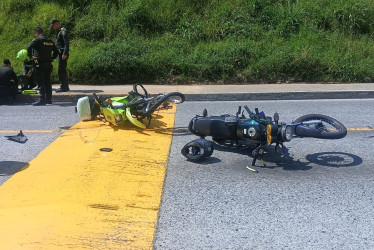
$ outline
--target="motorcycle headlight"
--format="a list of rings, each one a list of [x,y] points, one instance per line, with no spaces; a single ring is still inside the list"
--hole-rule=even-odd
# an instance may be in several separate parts
[[[290,141],[292,139],[293,133],[293,128],[290,126],[286,125],[282,127],[281,133],[283,141]]]
[[[115,115],[115,120],[117,123],[123,121],[123,119],[122,115],[118,114]]]
[[[266,126],[267,140],[268,144],[272,144],[271,143],[276,141],[278,140],[277,138],[278,126],[273,124],[270,124]]]

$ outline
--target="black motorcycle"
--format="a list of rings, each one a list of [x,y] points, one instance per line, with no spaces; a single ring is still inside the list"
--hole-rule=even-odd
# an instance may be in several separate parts
[[[186,158],[192,161],[200,161],[211,155],[214,149],[214,144],[210,141],[205,140],[205,137],[211,136],[213,141],[220,144],[235,146],[247,146],[253,149],[252,153],[253,157],[252,166],[254,166],[259,156],[263,155],[264,149],[272,144],[275,144],[275,151],[279,154],[287,154],[288,150],[284,145],[285,142],[289,142],[292,138],[299,137],[309,137],[323,139],[340,139],[346,136],[347,130],[343,124],[335,119],[325,115],[317,114],[310,114],[302,116],[292,122],[285,123],[279,122],[279,114],[275,113],[273,117],[265,116],[264,112],[259,112],[257,107],[253,113],[245,104],[243,112],[240,105],[236,115],[208,116],[206,108],[202,115],[198,115],[191,120],[188,127],[190,132],[200,137],[184,146],[181,152]]]

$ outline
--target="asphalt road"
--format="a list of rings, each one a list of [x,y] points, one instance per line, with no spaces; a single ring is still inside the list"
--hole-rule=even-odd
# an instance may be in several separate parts
[[[0,112],[1,116],[0,123],[0,186],[15,173],[27,167],[29,162],[34,158],[45,148],[67,129],[79,121],[79,116],[75,113],[73,104],[67,103],[60,103],[51,105],[36,107],[29,105],[0,105]],[[22,130],[29,141],[23,144],[11,141],[4,137],[18,134],[18,132],[11,132]]]
[[[273,151],[263,157],[268,167],[257,167],[258,173],[252,172],[245,168],[250,165],[252,160],[247,150],[234,150],[217,146],[211,158],[200,164],[189,162],[180,153],[181,148],[196,137],[183,132],[188,123],[189,119],[206,107],[211,115],[218,115],[227,113],[235,114],[238,105],[248,104],[251,109],[258,107],[271,117],[274,112],[279,112],[281,121],[291,121],[305,114],[318,113],[329,115],[339,120],[349,128],[363,128],[374,127],[374,100],[307,100],[300,101],[209,102],[188,102],[178,106],[175,126],[177,127],[173,140],[169,160],[158,224],[154,242],[155,249],[374,249],[374,159],[373,155],[374,131],[349,131],[347,136],[341,140],[295,139],[287,144],[291,158],[277,157]]]
[[[372,146],[374,139],[374,131],[349,131],[347,137],[340,140],[296,139],[287,144],[291,158],[279,157],[271,152],[265,155],[266,167],[257,166],[259,173],[254,173],[245,168],[251,164],[252,159],[247,150],[234,150],[217,146],[211,158],[200,164],[189,162],[180,154],[181,147],[196,137],[185,132],[185,128],[191,118],[206,107],[211,115],[218,115],[226,113],[235,114],[238,105],[248,104],[250,108],[258,107],[268,115],[279,112],[281,121],[289,121],[308,113],[320,113],[329,115],[339,120],[349,128],[363,128],[374,127],[374,100],[266,101],[238,102],[186,102],[178,106],[177,116],[175,122],[175,132],[169,158],[167,173],[154,243],[155,249],[347,249],[374,249],[374,219],[372,215],[374,208],[374,161]],[[43,107],[35,107],[27,105],[0,106],[2,117],[0,121],[1,136],[0,141],[0,185],[15,173],[23,168],[66,129],[78,122],[79,118],[74,112],[74,105],[62,104]],[[14,135],[5,130],[40,130],[24,134],[30,139],[24,145],[6,140],[5,135]]]

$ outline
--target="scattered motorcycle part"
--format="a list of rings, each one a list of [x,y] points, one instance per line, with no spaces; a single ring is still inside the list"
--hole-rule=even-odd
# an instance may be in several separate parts
[[[111,152],[112,150],[112,148],[100,148],[100,151],[107,152]]]
[[[77,104],[77,110],[79,115],[81,119],[81,121],[87,121],[92,119],[90,103],[89,99],[86,95],[85,97],[79,98]]]
[[[257,173],[259,172],[255,169],[251,168],[248,166],[246,168],[251,171]]]
[[[79,131],[79,135],[82,141],[86,144],[92,144],[97,138],[100,133],[101,130],[99,129],[91,129],[91,132],[90,130],[86,130],[84,131],[84,135],[82,134],[82,130]],[[86,138],[89,138],[89,140],[84,139]]]
[[[25,143],[28,139],[23,133],[21,129],[20,131],[21,132],[14,136],[4,136],[9,140],[21,143]]]
[[[38,93],[37,90],[23,90],[22,93],[22,95],[24,95],[37,94]]]
[[[214,149],[212,141],[208,141],[204,139],[200,138],[201,139],[196,139],[188,143],[182,148],[181,153],[188,159],[192,161],[201,161],[208,157],[212,155]]]

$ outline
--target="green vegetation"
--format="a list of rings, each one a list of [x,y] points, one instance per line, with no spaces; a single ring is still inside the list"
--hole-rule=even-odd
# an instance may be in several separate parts
[[[17,51],[25,47],[33,38],[33,27],[40,26],[46,29],[51,19],[57,17],[70,32],[71,42],[71,55],[69,61],[69,73],[73,81],[84,83],[126,83],[137,82],[183,83],[191,81],[208,81],[241,82],[314,81],[374,82],[374,1],[370,0],[214,0],[207,1],[194,0],[2,0],[0,4],[0,58],[8,57],[12,60],[16,70],[21,70],[21,62],[14,62]],[[48,30],[50,37],[54,38],[54,34]]]

